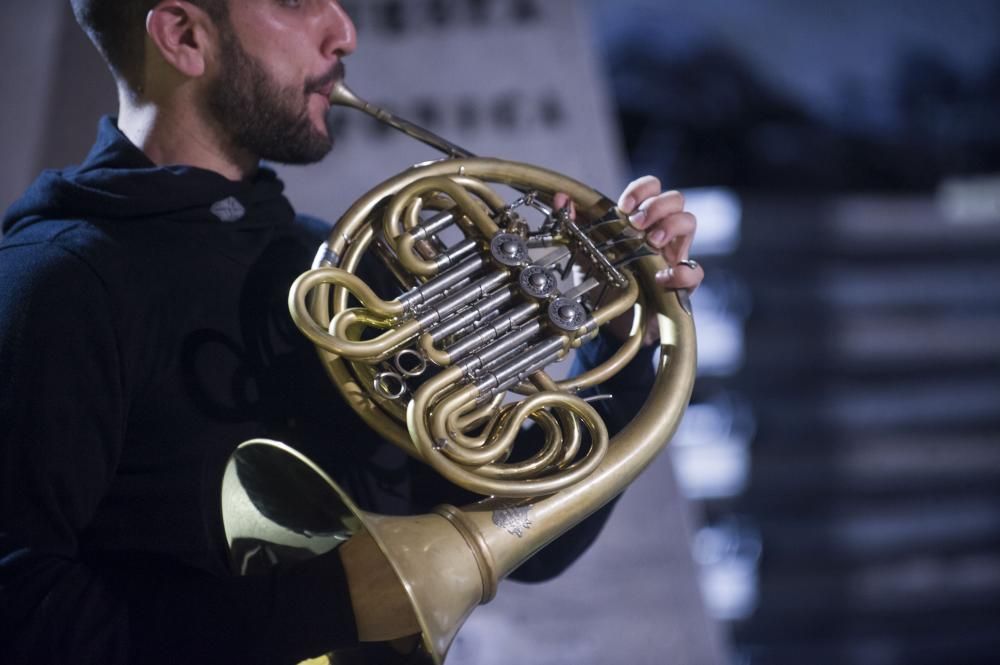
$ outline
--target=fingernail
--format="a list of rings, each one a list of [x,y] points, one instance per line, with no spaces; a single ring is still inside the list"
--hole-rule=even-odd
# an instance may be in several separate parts
[[[673,275],[673,268],[668,267],[662,270],[661,270],[656,273],[655,277],[658,282],[668,282],[672,279]]]
[[[640,209],[629,215],[629,220],[632,225],[638,228],[642,228],[644,222],[646,218],[646,214],[645,210]]]
[[[625,198],[620,207],[625,212],[631,211],[635,208],[636,204],[635,197],[629,196]]]
[[[666,237],[666,233],[661,229],[657,229],[650,234],[649,241],[650,243],[658,248],[662,245]]]

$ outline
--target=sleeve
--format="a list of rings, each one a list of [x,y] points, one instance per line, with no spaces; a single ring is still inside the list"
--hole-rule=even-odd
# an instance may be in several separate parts
[[[201,662],[224,663],[295,662],[357,639],[343,573],[337,552],[262,577],[224,577],[166,562],[84,561],[78,545],[114,476],[123,440],[127,405],[126,381],[108,295],[100,279],[85,263],[56,246],[41,244],[0,248],[0,662],[11,665],[70,662],[107,664]]]
[[[540,582],[556,577],[564,571],[590,547],[599,535],[609,517],[618,498],[616,497],[541,550],[516,570],[510,578],[524,582]],[[644,402],[655,377],[653,362],[654,347],[643,347],[624,369],[593,391],[612,395],[613,399],[596,401],[594,405],[604,419],[610,436],[614,436],[630,422]],[[571,374],[575,376],[608,360],[621,344],[603,329],[598,336],[578,351],[572,364]]]

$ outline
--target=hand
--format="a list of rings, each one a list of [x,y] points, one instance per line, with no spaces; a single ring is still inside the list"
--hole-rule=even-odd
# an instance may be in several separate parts
[[[684,210],[684,196],[678,191],[662,192],[661,182],[655,176],[646,175],[630,183],[619,197],[618,206],[621,211],[629,216],[633,227],[644,231],[647,245],[652,249],[659,250],[668,267],[656,274],[657,283],[667,289],[696,289],[704,279],[704,269],[698,264],[683,263],[689,259],[689,252],[698,222],[693,214]],[[624,340],[628,335],[632,318],[631,314],[627,314],[611,322],[607,328],[618,338]],[[659,334],[657,319],[652,316],[648,323],[643,342],[647,345],[654,343]],[[575,214],[572,202],[566,194],[559,193],[554,196],[554,206],[558,209],[569,205],[571,214]]]
[[[647,245],[658,250],[669,267],[657,274],[657,282],[666,288],[695,290],[704,278],[704,271],[700,265],[693,266],[681,262],[689,260],[689,252],[698,222],[693,214],[684,210],[685,201],[682,193],[672,190],[661,194],[661,183],[655,176],[646,175],[629,184],[619,198],[618,208],[628,215],[634,227],[645,231]]]
[[[647,244],[651,249],[659,250],[668,267],[657,274],[657,282],[665,288],[695,290],[704,279],[704,270],[698,263],[693,266],[683,262],[689,260],[689,251],[697,226],[697,220],[693,214],[684,210],[684,196],[679,192],[674,190],[662,193],[660,180],[648,174],[630,183],[619,197],[618,206],[621,211],[630,216],[631,223],[636,228],[644,231]],[[575,216],[575,210],[569,196],[563,193],[556,193],[553,202],[556,209],[570,205],[571,216]]]

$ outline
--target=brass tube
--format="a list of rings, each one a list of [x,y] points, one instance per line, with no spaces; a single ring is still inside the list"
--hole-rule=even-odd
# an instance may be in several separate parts
[[[633,321],[629,336],[607,361],[576,376],[556,383],[556,389],[570,391],[579,391],[603,383],[621,371],[635,356],[641,348],[647,326],[645,310],[638,302],[634,307]]]
[[[450,481],[480,494],[519,497],[543,496],[571,486],[594,472],[608,451],[607,431],[601,418],[591,406],[580,398],[562,393],[539,393],[519,402],[514,411],[510,426],[500,435],[501,445],[509,445],[518,434],[519,427],[534,411],[557,406],[568,409],[580,418],[590,432],[593,451],[582,460],[555,474],[544,478],[513,481],[487,479],[451,461],[439,453],[439,449],[450,445],[446,438],[436,437],[426,416],[432,414],[431,418],[437,421],[440,417],[436,403],[440,396],[461,378],[461,369],[456,366],[444,370],[421,386],[408,406],[407,413],[408,428],[421,457]],[[462,388],[453,401],[460,402],[472,395],[468,388]]]
[[[474,157],[473,153],[433,133],[426,129],[399,117],[358,97],[347,87],[341,77],[335,83],[330,95],[330,100],[332,104],[353,108],[373,117],[377,120],[398,130],[417,140],[422,142],[452,157],[461,158]]]
[[[474,386],[466,386],[441,399],[430,418],[432,433],[441,448],[440,452],[445,455],[453,462],[464,467],[477,467],[492,463],[510,453],[513,442],[495,439],[475,448],[470,448],[460,445],[455,441],[457,430],[452,429],[449,424],[455,414],[475,408],[477,394]],[[443,441],[446,445],[440,446]]]
[[[558,417],[562,427],[563,436],[566,442],[563,446],[563,454],[556,464],[561,469],[571,462],[577,455],[581,447],[582,437],[578,419],[568,410],[562,409],[557,411]],[[542,390],[555,392],[561,390],[558,384],[544,371],[538,371],[531,376],[532,383]]]
[[[639,287],[636,278],[628,279],[628,284],[623,293],[618,297],[603,305],[595,311],[593,319],[598,326],[602,326],[621,315],[633,307],[639,295]]]
[[[385,236],[388,242],[393,245],[402,265],[413,274],[429,276],[437,272],[436,263],[423,259],[413,250],[416,240],[412,234],[404,229],[403,220],[407,207],[413,199],[429,192],[442,192],[454,200],[459,211],[472,221],[482,238],[488,241],[499,231],[499,227],[482,209],[467,191],[448,177],[429,177],[412,183],[394,196],[386,210],[383,218]]]
[[[543,446],[537,454],[522,462],[482,467],[476,471],[487,478],[514,480],[532,477],[553,466],[562,453],[564,437],[558,421],[547,411],[537,411],[532,417],[539,427],[543,430],[545,437]]]

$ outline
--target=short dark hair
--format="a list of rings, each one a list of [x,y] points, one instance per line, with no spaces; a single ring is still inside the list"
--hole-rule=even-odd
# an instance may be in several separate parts
[[[144,65],[145,22],[147,13],[158,4],[161,0],[70,0],[75,18],[102,55],[116,78],[125,82],[133,93],[141,91],[143,84],[141,77]],[[228,19],[227,0],[186,0],[192,4],[201,8],[218,24],[223,25]]]

